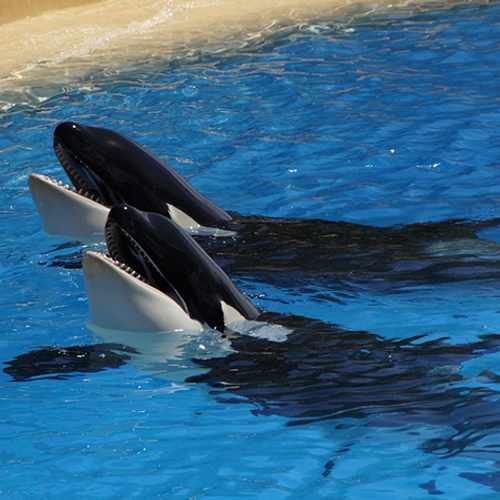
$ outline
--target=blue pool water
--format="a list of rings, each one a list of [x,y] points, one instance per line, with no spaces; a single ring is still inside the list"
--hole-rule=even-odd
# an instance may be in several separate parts
[[[242,214],[348,222],[393,230],[409,224],[460,219],[481,223],[498,217],[500,176],[500,5],[493,3],[417,13],[387,13],[356,19],[322,19],[312,24],[287,27],[249,47],[162,64],[161,59],[108,77],[96,73],[86,87],[64,88],[48,100],[15,105],[0,117],[0,211],[3,231],[0,241],[0,351],[3,364],[38,347],[92,345],[103,341],[86,327],[88,312],[81,269],[56,265],[79,250],[78,244],[52,240],[44,234],[27,186],[28,174],[37,172],[64,178],[52,151],[51,134],[57,123],[68,120],[120,130],[161,156],[224,209]],[[361,394],[331,410],[319,409],[316,418],[297,419],[309,406],[342,402],[342,384],[353,384],[344,351],[317,369],[287,408],[251,378],[245,379],[257,394],[218,386],[215,379],[186,383],[185,378],[201,371],[190,359],[199,354],[197,341],[188,342],[181,356],[162,363],[161,351],[153,360],[140,357],[118,368],[15,383],[7,373],[0,373],[0,497],[5,498],[174,498],[345,499],[428,498],[435,495],[456,499],[496,498],[500,489],[500,376],[496,344],[500,329],[500,230],[492,223],[474,239],[458,238],[443,242],[438,235],[408,244],[416,270],[398,281],[398,271],[370,274],[369,261],[355,258],[330,280],[316,273],[304,280],[308,262],[279,281],[274,274],[241,273],[234,279],[259,308],[285,315],[296,314],[360,333],[361,347],[352,356],[353,368],[385,342],[397,368],[383,383],[375,377],[367,392],[380,394],[380,400]],[[425,409],[417,412],[410,396],[402,413],[387,402],[405,393],[405,379],[418,385]],[[440,259],[462,259],[449,271],[431,275],[416,271],[423,254]],[[202,337],[211,357],[220,356],[221,340],[209,331]],[[285,393],[296,375],[282,371],[273,380],[275,391]],[[244,360],[255,368],[256,381],[262,366],[281,367],[281,358],[266,366],[260,354]],[[348,377],[325,388],[322,381],[339,373]],[[310,367],[321,358],[321,348],[316,348]],[[475,344],[486,334],[491,341],[484,347]],[[458,355],[472,345],[473,355]],[[359,280],[359,265],[368,269]],[[315,233],[316,222],[304,230]]]

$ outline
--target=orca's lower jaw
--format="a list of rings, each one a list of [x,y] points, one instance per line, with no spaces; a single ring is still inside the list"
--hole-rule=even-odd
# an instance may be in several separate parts
[[[98,194],[90,188],[82,187],[78,189],[68,184],[51,177],[41,174],[31,174],[33,175],[37,175],[42,178],[48,183],[52,184],[59,189],[63,189],[76,195],[99,204],[109,209],[102,201]]]
[[[29,186],[32,198],[38,210],[45,231],[49,236],[73,239],[86,243],[103,242],[103,230],[109,212],[109,208],[62,183],[40,174],[29,174]]]
[[[124,272],[134,279],[138,280],[141,282],[150,286],[152,286],[145,277],[134,269],[123,262],[123,261],[115,259],[109,255],[105,254],[99,254],[102,258],[108,261],[111,265],[120,270],[120,272]]]
[[[87,292],[90,315],[90,327],[97,331],[104,330],[110,330],[124,332],[139,332],[150,333],[186,331],[194,331],[199,332],[210,327],[203,323],[190,317],[185,307],[180,305],[177,297],[163,292],[150,285],[147,279],[128,265],[105,254],[89,251],[84,254],[83,267],[84,279]],[[226,324],[232,326],[247,321],[244,317],[232,307],[221,301],[223,312]],[[225,328],[221,332],[232,331]]]
[[[104,201],[96,189],[92,187],[73,163],[69,155],[60,144],[56,143],[54,149],[59,160],[73,185],[71,186],[48,176],[34,173],[29,175],[29,184],[31,195],[39,213],[45,232],[52,237],[75,239],[83,243],[99,243],[103,241],[103,231],[110,208]]]
[[[84,278],[87,292],[90,314],[90,326],[98,329],[115,330],[129,332],[172,332],[182,330],[200,331],[204,328],[201,323],[191,318],[179,304],[168,295],[148,284],[146,279],[127,265],[102,254],[94,252],[86,252],[83,264]]]

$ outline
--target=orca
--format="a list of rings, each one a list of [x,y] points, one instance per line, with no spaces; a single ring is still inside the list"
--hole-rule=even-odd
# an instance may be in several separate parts
[[[157,332],[154,340],[169,338],[178,329],[192,329],[195,336],[208,327],[230,342],[231,350],[222,350],[221,355],[190,358],[201,372],[194,375],[185,361],[176,373],[188,383],[206,384],[211,387],[210,396],[226,405],[246,404],[256,416],[283,416],[287,425],[320,425],[340,430],[357,426],[409,428],[416,424],[446,427],[441,437],[422,443],[422,449],[444,458],[460,454],[487,460],[496,454],[488,437],[495,438],[500,408],[499,394],[494,385],[499,377],[491,372],[481,372],[476,376],[462,375],[461,368],[466,362],[485,355],[496,355],[500,350],[500,335],[486,335],[465,344],[453,344],[444,339],[425,340],[424,336],[397,340],[363,331],[351,331],[316,319],[258,311],[191,237],[171,220],[159,214],[142,212],[132,207],[122,205],[111,208],[106,227],[109,257],[87,251],[84,263],[85,283],[88,291],[91,321],[105,329],[125,329],[134,345],[120,342],[65,348],[38,349],[10,361],[4,371],[18,381],[34,380],[40,377],[67,378],[70,374],[120,366],[131,357],[141,356],[140,340],[150,331]],[[258,321],[270,328],[277,323],[289,332],[282,342],[242,334],[231,322],[235,324]],[[108,346],[118,355],[109,361],[95,362],[95,353],[107,352]],[[156,365],[152,374],[168,375]],[[83,357],[90,359],[91,364],[73,362]],[[325,466],[325,476],[332,468],[328,462]],[[166,356],[159,351],[157,361]],[[147,323],[148,314],[156,318]]]
[[[257,319],[259,312],[236,287],[222,270],[188,234],[170,219],[157,213],[143,212],[127,205],[117,205],[110,210],[105,231],[109,256],[93,252],[86,252],[82,263],[90,310],[90,322],[94,327],[116,330],[155,332],[159,331],[198,330],[208,327],[224,332],[228,324],[237,321]]]
[[[110,206],[122,203],[150,212],[156,212],[171,218],[197,237],[199,242],[225,271],[234,276],[251,274],[256,280],[269,282],[282,288],[320,285],[348,292],[366,288],[384,290],[410,285],[414,283],[497,278],[500,274],[500,250],[498,234],[492,240],[481,236],[492,229],[498,233],[499,218],[478,221],[456,220],[418,223],[392,227],[377,227],[346,222],[333,222],[322,220],[275,218],[229,214],[199,193],[171,167],[156,156],[124,135],[112,130],[63,121],[54,131],[54,151],[74,186],[74,191],[40,174],[30,174],[30,189],[47,233],[86,242],[102,241],[104,228]],[[77,267],[81,254],[70,260],[57,259],[50,265]],[[217,239],[211,235],[225,237]]]
[[[129,138],[112,130],[63,121],[55,128],[53,136],[54,152],[72,184],[73,189],[46,176],[34,173],[29,176],[30,192],[40,214],[44,229],[49,235],[81,239],[94,238],[103,233],[107,214],[112,206],[125,203],[144,211],[155,212],[169,217],[180,225],[193,231],[202,231],[206,228],[215,228],[232,219],[230,215],[196,190],[168,164]]]

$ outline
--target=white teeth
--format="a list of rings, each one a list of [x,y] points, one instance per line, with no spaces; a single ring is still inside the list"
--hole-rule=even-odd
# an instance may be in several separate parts
[[[114,259],[108,255],[105,255],[106,260],[107,259],[117,267],[121,269],[129,274],[135,278],[145,283],[148,283],[146,279],[130,267],[125,264]]]
[[[112,230],[108,227],[106,230],[106,239],[108,247],[109,256],[106,257],[115,265],[129,274],[134,277],[145,283],[149,284],[148,280],[143,276],[139,273],[124,263],[116,259],[114,256],[120,256],[119,252],[112,235]],[[129,235],[125,233],[128,239],[133,243],[135,248],[144,258],[146,260],[157,269],[158,273],[160,272],[139,245]]]
[[[71,191],[77,194],[87,198],[103,205],[98,195],[98,194],[89,191],[82,188],[76,190],[76,188],[71,186],[68,184],[63,184],[63,182],[47,176],[43,176],[46,180],[61,188]]]
[[[106,205],[99,197],[97,193],[91,193],[91,188],[83,177],[79,173],[75,168],[65,153],[58,146],[55,150],[56,155],[59,161],[66,171],[70,179],[74,184],[84,186],[77,191],[68,185],[64,185],[63,187],[68,189],[72,189],[76,193],[86,197],[102,205]],[[62,183],[58,183],[58,184],[62,186]]]

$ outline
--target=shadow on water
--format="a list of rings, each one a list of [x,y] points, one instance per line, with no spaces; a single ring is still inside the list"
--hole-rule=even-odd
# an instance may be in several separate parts
[[[11,376],[15,382],[22,382],[45,379],[52,379],[65,380],[77,374],[98,372],[110,368],[118,368],[130,361],[132,355],[138,353],[135,349],[118,344],[102,343],[104,344],[72,346],[66,348],[54,347],[41,348],[18,356],[11,361],[6,362],[7,367],[2,371]]]

